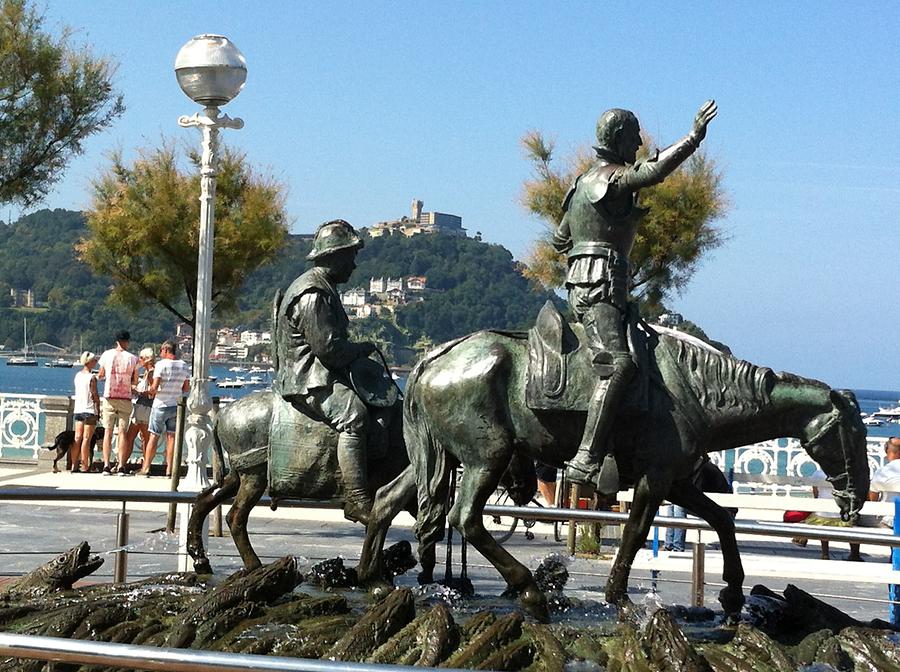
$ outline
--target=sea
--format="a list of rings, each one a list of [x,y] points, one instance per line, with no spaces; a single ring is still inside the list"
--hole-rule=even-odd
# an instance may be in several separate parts
[[[73,395],[73,378],[79,368],[53,368],[44,366],[45,360],[39,358],[39,366],[33,367],[7,366],[4,359],[0,359],[0,394]],[[272,373],[267,371],[250,373],[248,365],[241,371],[230,370],[237,365],[211,365],[209,374],[217,379],[210,383],[210,394],[221,398],[226,402],[239,399],[256,390],[264,389],[271,385]],[[853,389],[863,414],[870,414],[882,408],[893,408],[900,405],[900,391],[861,389]],[[882,426],[867,426],[869,437],[887,437],[900,435],[900,424],[885,422]],[[248,385],[238,388],[218,388],[218,382],[235,379],[240,376],[249,381],[251,376],[258,376],[261,380],[260,384]]]

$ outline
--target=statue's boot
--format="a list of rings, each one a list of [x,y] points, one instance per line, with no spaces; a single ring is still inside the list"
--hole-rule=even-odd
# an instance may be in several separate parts
[[[346,433],[340,433],[338,440],[337,455],[345,487],[344,515],[346,519],[356,522],[367,524],[373,505],[373,501],[367,490],[367,462],[365,446],[365,437]]]
[[[571,482],[593,486],[600,493],[606,495],[615,494],[621,488],[617,463],[611,449],[609,434],[617,412],[628,385],[636,368],[628,355],[615,358],[615,370],[608,380],[598,382],[588,408],[588,414],[584,433],[575,457],[567,463],[566,476]]]

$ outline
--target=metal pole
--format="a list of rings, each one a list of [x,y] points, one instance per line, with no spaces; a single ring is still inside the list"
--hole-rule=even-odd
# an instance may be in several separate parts
[[[184,436],[185,404],[185,400],[182,398],[178,400],[176,420],[175,441],[173,449],[172,462],[169,466],[170,472],[170,492],[177,492],[180,478],[180,468],[182,460],[182,449]],[[167,533],[172,534],[175,528],[175,521],[177,509],[177,504],[173,502],[169,504],[166,529]]]
[[[122,511],[117,514],[116,541],[117,550],[115,556],[113,584],[122,584],[126,582],[127,578],[127,571],[128,555],[127,546],[129,542],[129,515],[126,511],[126,502],[122,501]]]
[[[900,597],[900,585],[893,584],[889,586],[889,598],[891,601],[889,613],[890,613],[890,622],[895,625],[900,624]],[[900,536],[900,499],[896,499],[894,505],[893,532],[895,536]],[[893,570],[900,570],[900,547],[894,545],[891,549],[892,567]]]
[[[706,544],[699,541],[693,544],[693,551],[691,601],[692,606],[698,607],[702,607],[704,603],[705,577],[705,552]]]
[[[212,533],[215,537],[219,538],[223,537],[223,522],[222,507],[220,503],[213,511]],[[213,477],[215,482],[222,483],[223,479],[224,464],[219,464],[217,469],[213,469]],[[213,410],[212,414],[214,422],[220,410],[220,397],[212,396]]]
[[[570,556],[575,554],[576,538],[577,532],[576,528],[577,522],[573,519],[569,519],[569,525],[567,539],[567,551]],[[580,485],[576,483],[572,483],[570,487],[569,506],[570,509],[577,509],[579,505],[580,493]]]

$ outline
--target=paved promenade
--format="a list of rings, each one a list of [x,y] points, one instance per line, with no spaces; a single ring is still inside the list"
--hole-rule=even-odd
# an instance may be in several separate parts
[[[789,582],[816,594],[859,619],[887,618],[886,586],[866,579],[866,574],[880,573],[888,561],[886,548],[863,546],[866,563],[846,563],[847,545],[832,543],[832,562],[819,561],[819,544],[811,540],[804,550],[782,540],[746,537],[740,540],[746,574],[745,591],[759,582],[778,592]],[[91,578],[101,581],[111,581],[117,516],[123,505],[106,502],[0,502],[0,577],[20,575],[85,539],[108,561]],[[355,565],[362,539],[363,527],[346,522],[339,510],[282,508],[274,512],[259,506],[251,516],[249,528],[253,545],[265,562],[291,553],[309,564],[339,555]],[[132,502],[125,505],[130,517],[128,576],[130,580],[177,569],[178,535],[165,533],[168,505]],[[647,548],[639,554],[632,573],[631,587],[634,601],[689,604],[691,553],[661,553],[655,558]],[[0,488],[45,487],[86,490],[169,491],[168,478],[121,477],[92,474],[49,473],[46,467],[0,465]],[[614,547],[608,545],[601,559],[574,559],[569,562],[570,580],[566,593],[581,599],[600,602]],[[521,526],[504,546],[531,568],[535,568],[544,556],[565,553],[565,545],[554,541],[552,525],[537,522],[533,529],[535,539],[527,540]],[[469,574],[479,594],[497,597],[505,586],[497,573],[478,553],[469,548]],[[211,562],[218,573],[227,573],[240,568],[240,561],[226,528],[224,537],[209,539]],[[722,556],[714,549],[706,555],[707,579],[705,605],[717,609]],[[403,513],[389,532],[388,544],[404,538],[414,543],[413,518]],[[832,574],[843,574],[854,582],[822,581],[823,566]],[[415,585],[415,571],[398,580],[403,585]],[[440,545],[438,575],[443,573],[444,545]],[[459,546],[454,546],[454,563],[459,563]],[[650,569],[659,571],[654,582]],[[787,571],[795,578],[784,578]]]

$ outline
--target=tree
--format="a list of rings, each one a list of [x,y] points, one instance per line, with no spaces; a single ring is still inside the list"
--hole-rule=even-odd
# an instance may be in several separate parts
[[[112,81],[114,66],[106,59],[94,57],[86,46],[70,46],[68,29],[58,39],[43,31],[43,18],[23,0],[1,0],[0,5],[0,203],[16,202],[28,206],[40,201],[62,174],[70,159],[82,152],[82,144],[85,139],[110,125],[124,110],[122,96],[114,91]]]
[[[199,156],[193,152],[188,155],[194,169],[185,174],[179,167],[172,143],[165,143],[161,149],[140,151],[133,165],[126,166],[120,153],[113,154],[110,168],[94,181],[92,204],[87,216],[89,236],[78,244],[78,254],[96,273],[113,277],[112,299],[134,309],[149,303],[158,303],[180,320],[194,326],[196,302],[199,223]],[[270,177],[260,177],[250,168],[243,154],[226,148],[220,157],[216,192],[212,295],[213,309],[233,310],[237,305],[237,293],[248,274],[274,257],[285,243],[287,228],[281,186]]]
[[[727,202],[721,185],[722,175],[712,159],[698,152],[663,182],[640,191],[641,206],[650,209],[640,226],[630,257],[633,295],[650,309],[658,309],[668,293],[681,291],[697,269],[704,254],[721,245],[727,237],[713,223],[725,213]],[[530,131],[522,139],[522,145],[533,166],[533,176],[524,183],[522,202],[529,211],[542,219],[549,230],[535,244],[526,259],[526,275],[549,288],[562,286],[565,275],[565,258],[554,250],[550,241],[564,214],[562,206],[566,192],[576,177],[592,163],[593,157],[587,148],[579,150],[559,167],[553,164],[554,144],[538,131]],[[643,157],[653,149],[652,140],[644,135]]]

